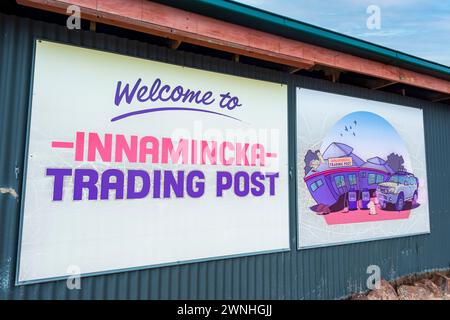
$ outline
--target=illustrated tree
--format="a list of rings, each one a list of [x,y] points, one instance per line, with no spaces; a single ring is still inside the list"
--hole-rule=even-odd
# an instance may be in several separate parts
[[[396,172],[399,171],[404,170],[404,165],[403,167],[404,161],[404,160],[402,156],[394,153],[392,153],[388,155],[386,163]]]

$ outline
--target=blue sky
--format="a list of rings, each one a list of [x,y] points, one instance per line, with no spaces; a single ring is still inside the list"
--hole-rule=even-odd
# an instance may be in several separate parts
[[[237,0],[240,2],[335,31],[352,36],[439,63],[450,66],[450,1],[446,0]],[[367,29],[366,21],[369,15],[366,11],[369,5],[377,5],[381,11],[381,28],[372,30]]]
[[[406,147],[400,136],[393,126],[384,118],[374,113],[365,111],[357,111],[346,115],[342,118],[332,127],[323,141],[320,150],[323,154],[330,144],[334,142],[343,143],[350,146],[354,149],[354,153],[365,161],[370,158],[375,157],[380,157],[385,160],[390,153],[396,153],[404,157],[406,170],[412,170],[408,152]]]

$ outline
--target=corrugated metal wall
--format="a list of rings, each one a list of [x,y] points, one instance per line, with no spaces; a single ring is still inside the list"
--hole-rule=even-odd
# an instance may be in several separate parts
[[[448,203],[450,192],[450,109],[446,106],[379,92],[297,76],[293,76],[229,61],[180,52],[130,40],[84,31],[70,31],[61,26],[0,14],[0,188],[14,188],[20,196],[23,165],[31,69],[33,39],[37,37],[193,67],[236,75],[289,84],[290,160],[294,175],[291,182],[290,213],[291,252],[229,259],[83,278],[81,290],[67,290],[65,281],[53,282],[15,287],[14,283],[19,224],[20,201],[9,194],[0,194],[0,299],[305,299],[338,298],[353,292],[364,290],[367,277],[366,270],[369,265],[380,265],[384,278],[391,279],[407,274],[438,268],[447,268],[450,264],[450,214]],[[425,133],[427,156],[431,234],[299,251],[296,250],[295,129],[295,85],[359,97],[424,108]]]

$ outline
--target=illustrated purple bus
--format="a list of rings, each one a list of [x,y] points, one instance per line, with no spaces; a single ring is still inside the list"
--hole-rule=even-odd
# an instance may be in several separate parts
[[[330,144],[323,154],[320,163],[316,168],[312,168],[306,175],[304,179],[309,191],[316,202],[320,205],[325,205],[329,207],[331,211],[338,211],[345,207],[346,197],[349,191],[355,191],[359,197],[363,190],[368,191],[370,195],[374,195],[378,184],[387,181],[394,172],[388,164],[382,159],[378,157],[371,158],[365,161],[353,153],[353,148],[345,144],[335,142]]]

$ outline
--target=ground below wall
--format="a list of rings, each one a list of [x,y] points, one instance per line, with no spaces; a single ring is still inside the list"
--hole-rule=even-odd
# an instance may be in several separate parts
[[[450,269],[443,271],[409,275],[390,282],[382,279],[379,288],[363,293],[354,294],[349,297],[350,300],[450,300]]]

